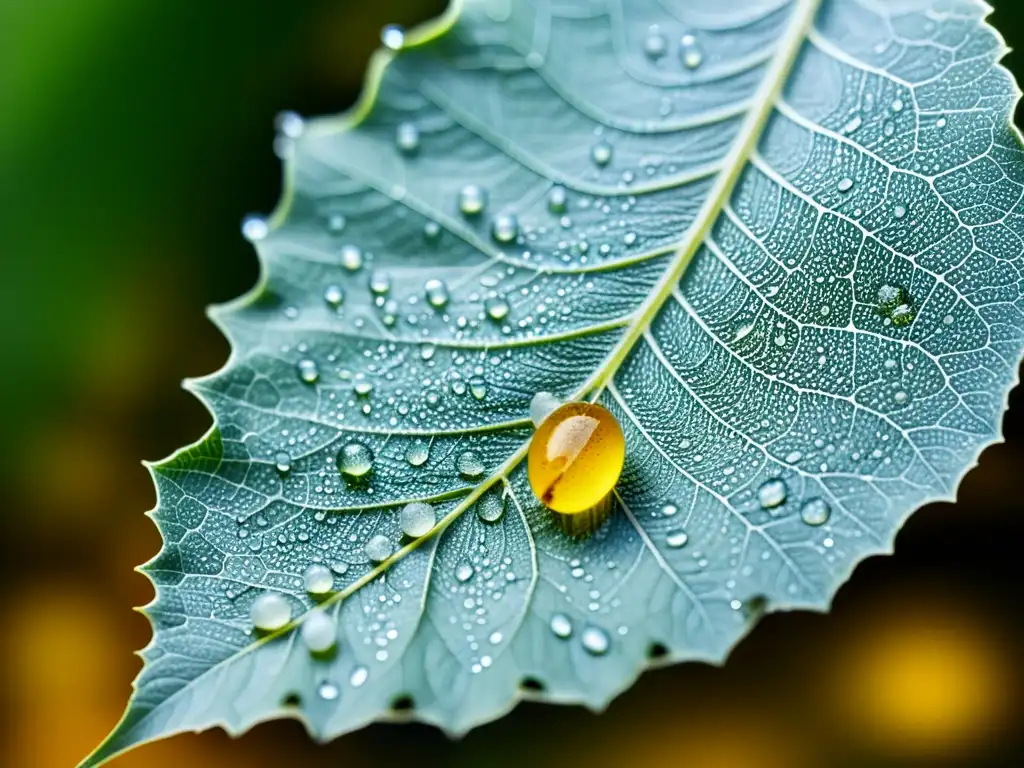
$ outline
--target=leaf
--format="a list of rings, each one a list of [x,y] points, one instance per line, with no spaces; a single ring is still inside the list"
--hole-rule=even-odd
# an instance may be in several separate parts
[[[253,294],[215,313],[234,350],[223,371],[189,384],[215,415],[215,427],[201,442],[154,467],[163,550],[143,568],[158,587],[147,613],[156,631],[125,717],[87,766],[147,740],[219,724],[233,734],[274,716],[298,716],[316,739],[328,739],[382,717],[411,715],[456,734],[503,714],[522,696],[601,707],[634,680],[652,656],[720,663],[763,610],[823,609],[860,559],[891,550],[895,532],[915,507],[952,496],[958,480],[993,439],[1022,353],[1023,155],[1009,118],[1019,91],[998,61],[1006,49],[975,0],[814,0],[661,3],[650,0],[532,3],[479,0],[458,4],[442,22],[406,38],[400,54],[376,58],[365,104],[348,118],[286,123],[287,193],[267,232],[251,221],[265,275]],[[628,457],[610,520],[587,540],[567,538],[530,491],[522,461],[531,433],[529,401],[539,391],[603,402],[623,423]],[[335,564],[334,593],[320,608],[338,621],[335,652],[311,656],[296,628],[316,605],[303,589],[303,573],[312,563]],[[287,595],[294,621],[268,637],[253,635],[250,606],[267,589]],[[432,503],[439,521],[429,535],[403,544],[399,511],[412,500]],[[360,483],[343,480],[336,459],[354,442],[355,464],[373,454],[372,470]],[[366,545],[371,549],[395,550],[384,563],[371,563]]]

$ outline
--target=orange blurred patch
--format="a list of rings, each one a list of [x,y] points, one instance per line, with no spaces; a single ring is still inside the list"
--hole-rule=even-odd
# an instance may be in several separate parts
[[[995,630],[985,622],[983,616],[955,603],[930,605],[900,606],[900,611],[884,611],[885,622],[866,625],[831,662],[833,667],[831,692],[833,708],[839,718],[838,728],[845,731],[853,742],[898,755],[931,756],[969,749],[1004,726],[1010,704],[1009,661]]]

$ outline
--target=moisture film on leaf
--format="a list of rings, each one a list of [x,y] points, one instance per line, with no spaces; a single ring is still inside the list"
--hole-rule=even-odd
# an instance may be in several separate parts
[[[264,269],[254,292],[215,313],[234,350],[224,369],[189,386],[210,407],[215,425],[204,439],[154,467],[163,550],[143,569],[156,584],[152,639],[124,719],[84,765],[95,765],[134,745],[183,731],[220,726],[235,734],[271,717],[300,717],[314,738],[325,740],[400,711],[456,734],[501,715],[523,695],[599,708],[632,683],[656,647],[668,660],[721,662],[763,610],[823,609],[864,557],[889,551],[901,523],[923,503],[953,497],[959,479],[994,439],[1021,358],[1024,156],[1010,117],[1019,91],[999,62],[1006,49],[977,0],[465,0],[434,26],[409,34],[389,28],[360,109],[340,119],[282,119],[279,147],[286,156],[286,193],[275,217],[245,223]],[[572,537],[535,495],[526,473],[534,410],[575,399],[600,403],[622,427],[626,460],[606,517],[589,537]]]

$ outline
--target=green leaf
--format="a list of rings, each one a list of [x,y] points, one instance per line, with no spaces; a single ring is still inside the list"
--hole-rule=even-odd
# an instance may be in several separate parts
[[[375,59],[367,101],[349,118],[286,124],[287,193],[266,234],[251,223],[265,275],[253,294],[215,313],[234,350],[224,370],[189,385],[212,410],[216,426],[201,443],[154,467],[163,550],[144,569],[158,589],[147,611],[156,631],[125,717],[88,765],[147,740],[219,724],[233,734],[277,715],[300,717],[314,738],[328,739],[400,710],[457,734],[503,714],[522,696],[601,707],[634,680],[652,657],[720,662],[764,610],[823,609],[862,558],[891,550],[895,533],[914,508],[953,495],[958,480],[993,439],[1021,358],[1024,159],[1009,118],[1019,91],[998,61],[1006,49],[975,0],[756,0],[720,2],[468,0],[431,28],[406,37],[402,52]],[[624,426],[628,456],[611,518],[589,539],[568,538],[531,493],[522,461],[532,432],[529,403],[541,391],[604,403]],[[338,622],[335,650],[311,655],[297,628],[317,605],[302,588],[308,566],[334,565],[334,592],[319,608]],[[253,633],[250,608],[267,589],[286,595],[294,621],[265,637]],[[401,509],[414,500],[433,504],[438,523],[426,537],[402,540]],[[338,474],[345,460],[359,479]]]

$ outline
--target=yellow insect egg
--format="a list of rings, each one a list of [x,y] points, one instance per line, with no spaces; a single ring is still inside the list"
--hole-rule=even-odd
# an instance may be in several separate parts
[[[611,492],[618,480],[624,464],[625,444],[622,429],[613,415],[602,406],[584,402],[571,402],[558,407],[543,419],[533,436],[528,455],[528,475],[531,486],[538,499],[556,514],[566,533],[581,535],[590,533],[604,520],[611,508]]]

